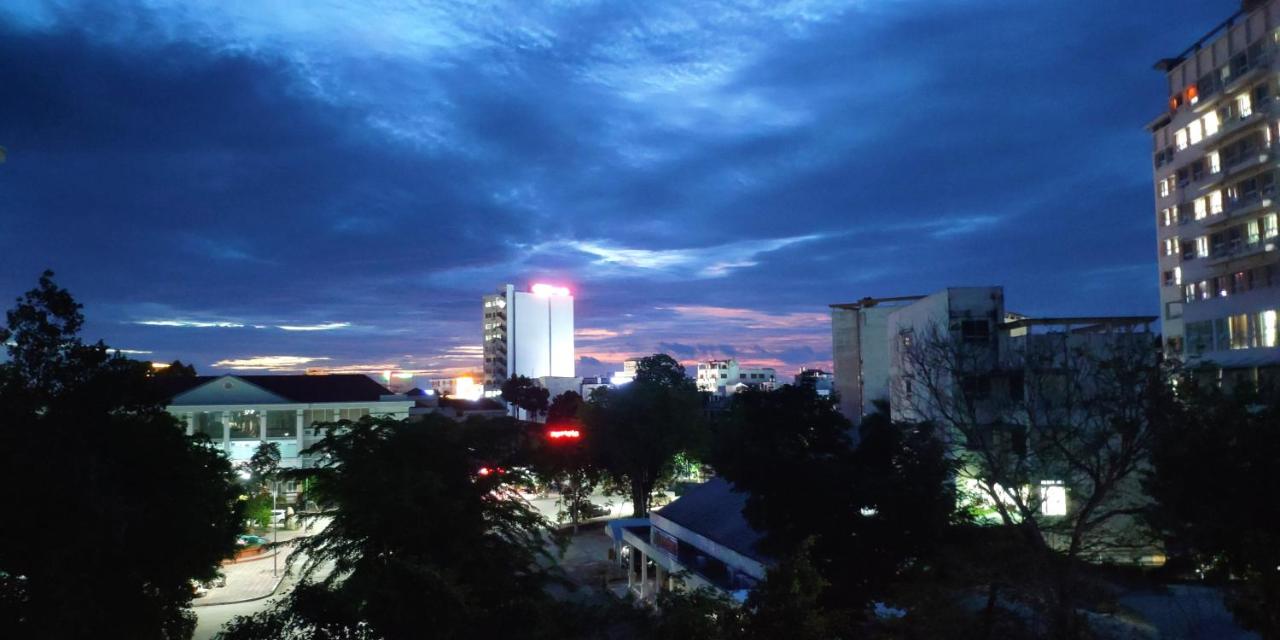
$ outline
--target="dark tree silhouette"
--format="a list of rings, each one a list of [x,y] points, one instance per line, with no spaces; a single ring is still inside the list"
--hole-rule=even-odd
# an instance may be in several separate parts
[[[832,610],[846,609],[859,616],[873,598],[885,596],[897,581],[927,558],[952,521],[954,495],[949,483],[951,475],[942,445],[929,426],[892,424],[883,413],[870,415],[861,426],[861,443],[856,449],[849,434],[850,424],[835,408],[830,399],[818,396],[812,388],[787,385],[776,391],[745,390],[735,396],[727,416],[715,426],[710,464],[738,489],[749,493],[744,516],[764,534],[763,549],[777,557],[793,557],[804,550],[828,584],[821,601]]]
[[[506,402],[526,411],[529,416],[535,417],[547,412],[549,404],[549,391],[545,388],[538,385],[534,380],[521,375],[517,375],[510,378],[503,383],[501,390],[502,399]]]
[[[511,420],[493,421],[489,430],[434,415],[413,423],[366,417],[355,423],[327,426],[325,438],[311,449],[323,462],[319,468],[288,472],[290,476],[312,478],[311,494],[332,521],[319,533],[303,540],[291,560],[301,579],[298,587],[288,598],[266,612],[234,621],[223,638],[335,637],[420,638],[559,637],[573,620],[561,614],[543,589],[555,578],[547,569],[554,551],[545,520],[514,493],[513,486],[523,479],[510,466],[513,444],[521,441],[521,424]],[[506,470],[481,474],[481,468]]]
[[[193,628],[191,580],[212,578],[221,560],[233,553],[240,528],[238,496],[231,467],[221,453],[190,436],[149,391],[149,364],[112,356],[104,344],[85,345],[77,335],[83,323],[80,305],[45,272],[37,287],[20,298],[0,333],[0,342],[9,342],[9,361],[0,365],[0,469],[0,498],[10,516],[0,519],[0,624],[7,638],[123,637],[169,639],[188,638]]]
[[[1151,472],[1145,486],[1157,503],[1148,516],[1154,527],[1165,534],[1172,554],[1199,566],[1210,567],[1210,577],[1226,584],[1228,591],[1227,604],[1242,625],[1268,638],[1280,637],[1280,515],[1280,502],[1272,498],[1280,493],[1280,478],[1274,468],[1280,457],[1280,404],[1275,397],[1261,398],[1247,390],[1230,393],[1204,388],[1188,379],[1181,386],[1180,401],[1155,431]]]
[[[635,380],[618,388],[597,390],[580,412],[592,456],[601,469],[616,481],[628,486],[635,516],[642,517],[648,513],[651,495],[658,484],[671,476],[676,455],[705,448],[706,433],[700,397],[692,381],[684,373],[684,369],[668,356],[658,355],[641,359]]]
[[[578,413],[584,401],[581,395],[573,391],[566,391],[553,399],[547,412],[547,423],[552,424],[574,421],[578,419]]]

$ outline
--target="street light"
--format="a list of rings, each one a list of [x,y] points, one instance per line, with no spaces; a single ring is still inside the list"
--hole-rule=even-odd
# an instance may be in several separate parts
[[[278,489],[278,483],[273,480],[272,485],[273,508],[272,509],[271,520],[273,531],[273,577],[277,577],[278,559],[279,550],[278,545],[278,526],[275,521],[275,515],[277,507]]]

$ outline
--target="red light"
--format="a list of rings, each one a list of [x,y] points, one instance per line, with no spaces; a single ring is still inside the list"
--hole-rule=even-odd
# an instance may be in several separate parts
[[[557,429],[555,430],[550,430],[547,434],[550,439],[579,439],[581,435],[578,429]]]
[[[482,476],[486,476],[490,474],[490,469],[487,467],[483,467],[478,470],[478,475]]]

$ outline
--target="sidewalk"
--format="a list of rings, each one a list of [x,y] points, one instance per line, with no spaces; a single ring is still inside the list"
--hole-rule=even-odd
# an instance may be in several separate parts
[[[294,545],[290,544],[269,553],[240,561],[225,561],[220,569],[226,577],[226,586],[210,588],[205,596],[194,599],[192,605],[198,607],[221,605],[254,600],[264,598],[273,594],[283,580],[287,560],[294,549]],[[282,544],[313,533],[319,529],[314,527],[310,530],[280,530],[278,541]],[[273,557],[276,571],[273,576]]]

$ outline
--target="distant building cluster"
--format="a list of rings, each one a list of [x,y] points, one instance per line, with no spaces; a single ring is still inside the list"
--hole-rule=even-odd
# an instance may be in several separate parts
[[[842,413],[856,424],[885,404],[895,418],[918,419],[923,417],[910,415],[901,393],[908,388],[913,374],[900,352],[916,337],[937,333],[970,345],[987,345],[993,361],[1038,335],[1053,332],[1076,335],[1129,335],[1137,331],[1151,339],[1150,327],[1158,319],[1154,316],[1121,316],[1036,319],[1005,311],[1003,287],[979,287],[948,288],[929,295],[863,299],[857,302],[831,305],[834,381]]]

